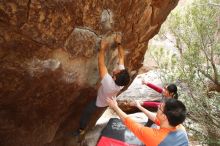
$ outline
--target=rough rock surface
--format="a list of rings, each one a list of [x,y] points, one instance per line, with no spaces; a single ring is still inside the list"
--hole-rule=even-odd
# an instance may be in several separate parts
[[[161,25],[165,20],[170,11],[177,5],[178,0],[88,0],[86,1],[80,0],[0,0],[0,66],[0,146],[20,146],[67,145],[66,142],[65,134],[75,129],[78,125],[78,121],[84,107],[92,98],[96,94],[95,85],[98,79],[97,64],[97,49],[98,43],[101,37],[107,37],[111,41],[111,35],[115,32],[121,32],[123,36],[123,45],[126,49],[126,65],[134,77],[141,66],[147,46],[148,42],[159,30]],[[117,50],[110,49],[107,53],[107,62],[110,73],[116,61]],[[98,119],[98,115],[94,115],[91,123]]]

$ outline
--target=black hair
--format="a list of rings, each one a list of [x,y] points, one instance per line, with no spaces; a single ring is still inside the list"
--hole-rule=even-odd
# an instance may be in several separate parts
[[[167,89],[169,93],[173,93],[172,97],[176,99],[178,99],[177,86],[174,84],[169,84],[167,87]]]
[[[120,70],[120,72],[115,75],[116,78],[115,83],[119,86],[125,86],[129,84],[130,80],[130,76],[127,70],[128,69],[122,69],[124,70]]]
[[[172,98],[165,101],[164,111],[163,112],[166,116],[168,120],[170,125],[172,126],[176,126],[182,123],[183,123],[186,118],[186,108],[184,104],[180,101],[176,99]]]

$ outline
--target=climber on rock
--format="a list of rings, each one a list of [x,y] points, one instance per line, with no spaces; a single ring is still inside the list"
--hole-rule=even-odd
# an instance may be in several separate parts
[[[124,63],[124,50],[121,44],[121,35],[117,34],[114,37],[114,41],[116,44],[117,49],[118,47],[118,56],[119,62],[118,67],[119,68],[114,70],[112,76],[109,74],[107,68],[105,64],[105,55],[106,49],[110,47],[111,44],[106,40],[108,39],[102,39],[101,42],[100,48],[98,54],[98,65],[99,75],[101,82],[99,88],[98,87],[97,97],[88,104],[85,108],[82,114],[80,119],[79,128],[74,133],[75,136],[80,136],[84,135],[86,129],[89,121],[90,120],[92,115],[99,110],[104,111],[104,110],[108,105],[106,99],[109,98],[116,97],[119,92],[124,86],[128,85],[130,81],[130,77],[128,72],[126,68],[125,70]]]

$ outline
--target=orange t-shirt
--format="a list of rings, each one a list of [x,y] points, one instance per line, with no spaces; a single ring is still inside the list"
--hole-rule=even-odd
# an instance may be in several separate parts
[[[164,141],[169,134],[169,133],[173,132],[177,130],[177,128],[165,128],[153,129],[155,128],[146,127],[138,123],[137,123],[128,117],[124,120],[124,123],[128,128],[129,129],[145,144],[148,146],[157,146],[164,142]],[[183,135],[181,140],[184,142],[181,142],[187,145],[188,140],[187,136]],[[183,131],[182,129],[181,131]],[[167,141],[166,142],[167,144]]]

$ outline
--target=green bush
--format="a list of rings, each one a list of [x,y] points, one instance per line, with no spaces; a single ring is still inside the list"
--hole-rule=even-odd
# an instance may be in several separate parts
[[[177,54],[172,50],[168,51],[164,48],[155,46],[151,48],[153,57],[162,71],[164,75],[162,78],[165,83],[172,82],[178,82],[180,89],[180,99],[184,101],[187,106],[189,113],[188,118],[192,121],[191,124],[187,124],[188,129],[193,133],[193,137],[203,144],[207,144],[211,146],[220,145],[220,0],[192,0],[191,3],[184,6],[179,6],[171,13],[166,22],[162,27],[159,36],[160,39],[169,38],[168,35],[172,36],[171,42],[176,46]]]

